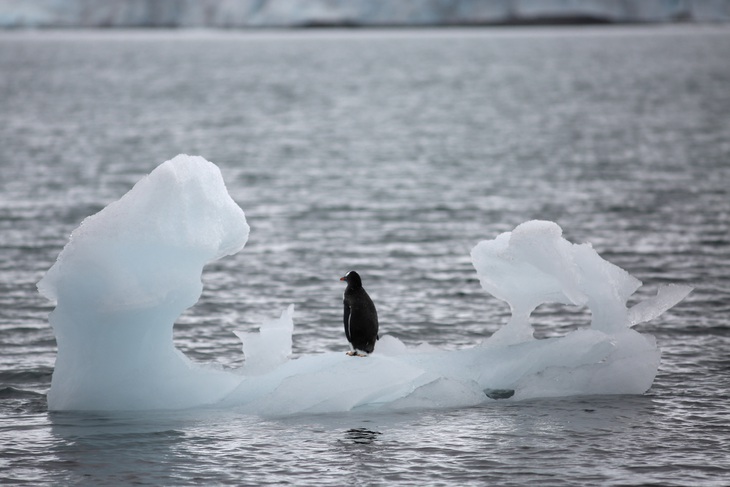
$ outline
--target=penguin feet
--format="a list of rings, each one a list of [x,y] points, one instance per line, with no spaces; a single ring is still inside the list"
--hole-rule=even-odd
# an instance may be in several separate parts
[[[362,357],[366,357],[369,355],[366,353],[362,353],[356,350],[352,351],[350,351],[346,352],[346,355],[351,356]]]

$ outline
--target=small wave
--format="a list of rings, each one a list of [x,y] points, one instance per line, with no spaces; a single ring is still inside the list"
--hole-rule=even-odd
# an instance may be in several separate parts
[[[724,325],[715,325],[710,324],[706,325],[688,325],[684,327],[670,328],[666,327],[654,332],[657,333],[659,332],[664,335],[696,336],[720,336],[724,337],[730,335],[730,326]]]
[[[0,387],[0,416],[5,413],[14,414],[35,414],[47,411],[47,399],[46,394],[31,390],[17,388],[10,386]]]
[[[36,367],[38,368],[19,370],[8,370],[0,371],[0,383],[7,384],[45,383],[50,383],[53,372],[53,367]]]
[[[7,386],[0,389],[0,399],[26,399],[41,398],[45,398],[45,394],[29,390],[19,389],[11,386]]]

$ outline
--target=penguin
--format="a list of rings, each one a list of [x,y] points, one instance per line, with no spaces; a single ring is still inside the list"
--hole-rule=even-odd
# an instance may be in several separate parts
[[[379,338],[378,331],[378,320],[376,308],[368,294],[362,286],[362,282],[358,272],[351,271],[339,279],[348,283],[343,295],[344,311],[344,325],[346,337],[352,348],[348,355],[353,356],[366,356],[374,351],[375,343]]]

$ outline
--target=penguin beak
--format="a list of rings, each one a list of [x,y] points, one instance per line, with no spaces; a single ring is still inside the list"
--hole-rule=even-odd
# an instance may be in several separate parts
[[[342,281],[346,281],[346,277],[342,277],[338,280]]]

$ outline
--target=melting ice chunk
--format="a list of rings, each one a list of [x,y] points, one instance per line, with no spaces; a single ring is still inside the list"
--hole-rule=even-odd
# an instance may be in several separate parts
[[[638,303],[629,309],[629,321],[631,326],[651,320],[657,317],[684,299],[692,290],[690,286],[671,284],[658,288],[657,296]]]
[[[283,311],[279,319],[273,320],[262,324],[258,332],[245,332],[233,331],[242,340],[242,350],[246,360],[245,373],[261,373],[269,370],[285,362],[292,352],[293,317],[294,305],[290,305],[287,309]]]
[[[587,305],[592,313],[592,328],[608,332],[619,331],[628,324],[626,305],[627,299],[641,286],[641,282],[622,269],[602,259],[589,244],[573,244],[563,238],[561,229],[555,222],[541,221],[529,221],[518,226],[511,232],[503,233],[493,240],[480,242],[472,251],[472,259],[483,288],[498,298],[509,303],[512,314],[511,321],[493,337],[505,343],[525,341],[533,335],[528,317],[536,307],[545,303],[559,303],[573,305]]]
[[[409,347],[393,336],[384,336],[369,358],[351,358],[342,353],[309,354],[291,360],[293,305],[255,333],[238,333],[246,360],[240,372],[223,372],[192,362],[173,346],[172,331],[175,319],[198,299],[202,290],[201,275],[204,264],[242,249],[250,232],[242,210],[230,199],[218,167],[202,158],[181,155],[162,164],[121,198],[82,223],[38,286],[41,293],[58,304],[49,318],[58,342],[58,353],[48,400],[50,409],[149,409],[182,408],[212,404],[234,407],[256,414],[290,414],[383,409],[391,410],[469,406],[493,400],[584,394],[644,393],[651,385],[659,364],[659,350],[653,338],[630,329],[631,325],[654,318],[683,298],[690,290],[683,286],[666,287],[655,296],[627,310],[626,301],[642,284],[625,271],[602,259],[588,244],[574,244],[564,239],[560,227],[553,222],[531,221],[473,248],[472,259],[483,288],[511,305],[511,321],[479,346],[447,352],[428,345]],[[529,319],[534,308],[546,302],[588,306],[593,316],[590,325],[559,338],[534,340]]]
[[[239,251],[248,239],[249,229],[242,210],[229,196],[218,167],[202,158],[180,155],[159,166],[120,199],[84,221],[73,233],[57,260],[38,285],[40,292],[58,304],[49,318],[59,347],[48,400],[50,409],[130,409],[187,407],[217,401],[238,383],[235,376],[194,365],[174,347],[172,331],[175,319],[198,300],[202,290],[201,273],[205,263]]]

